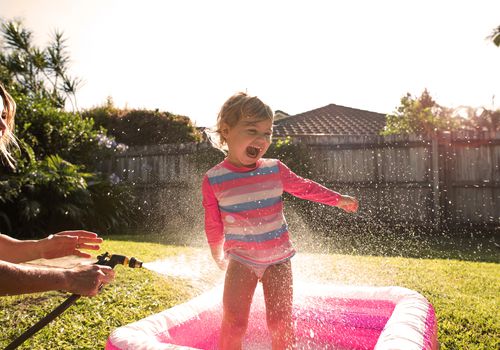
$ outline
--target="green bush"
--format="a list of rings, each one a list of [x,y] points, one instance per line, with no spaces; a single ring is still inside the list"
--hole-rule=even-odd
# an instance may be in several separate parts
[[[97,130],[92,119],[83,117],[76,113],[67,112],[53,106],[51,101],[38,96],[27,95],[19,91],[14,83],[8,88],[17,104],[16,119],[16,134],[19,140],[20,148],[12,151],[17,163],[15,170],[0,166],[0,232],[6,232],[17,237],[34,237],[61,230],[83,228],[108,233],[119,232],[134,219],[133,197],[126,185],[113,185],[109,178],[94,170],[98,160],[114,149],[107,144],[114,140],[106,138],[104,129]]]
[[[94,173],[81,172],[81,167],[68,162],[56,155],[51,155],[40,161],[31,159],[20,164],[17,170],[0,177],[0,232],[7,232],[18,237],[34,237],[57,231],[84,227],[91,230],[109,233],[127,226],[133,219],[133,208],[128,205],[132,200],[126,187],[111,184],[109,180]]]
[[[114,108],[110,100],[105,106],[90,109],[84,112],[83,115],[94,120],[97,127],[102,127],[106,129],[109,135],[113,136],[117,142],[123,143],[129,146],[138,146],[156,144],[172,144],[192,142],[199,142],[202,138],[200,133],[193,125],[190,119],[184,116],[175,115],[168,112],[164,112],[145,110],[126,110],[124,111]]]
[[[89,118],[85,118],[78,114],[64,111],[52,106],[50,101],[42,98],[27,96],[12,89],[12,94],[17,104],[16,117],[16,135],[30,146],[40,160],[48,156],[57,154],[67,161],[77,164],[82,164],[86,168],[94,164],[100,153],[104,152],[104,148],[99,146],[99,136],[106,131],[94,128],[94,121]]]
[[[306,178],[311,175],[312,164],[311,157],[307,149],[299,144],[293,143],[291,137],[286,137],[288,138],[278,140],[273,143],[268,150],[265,157],[270,158],[275,158],[280,160],[291,169],[295,173]]]

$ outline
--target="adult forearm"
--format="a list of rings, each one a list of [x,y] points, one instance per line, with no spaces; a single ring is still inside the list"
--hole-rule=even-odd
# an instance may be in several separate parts
[[[6,261],[14,263],[22,262],[37,259],[41,257],[40,244],[38,240],[18,240],[2,234],[0,234],[0,260]]]
[[[67,281],[65,269],[47,268],[39,268],[24,266],[7,262],[0,261],[0,295],[13,295],[29,293],[42,292],[52,290],[63,290],[67,289]]]

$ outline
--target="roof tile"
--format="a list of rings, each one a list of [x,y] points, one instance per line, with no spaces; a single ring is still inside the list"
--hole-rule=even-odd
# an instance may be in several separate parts
[[[378,134],[384,129],[386,121],[384,114],[363,110],[331,104],[323,107],[299,114],[275,121],[274,136],[280,137],[317,134],[334,135],[369,135]]]

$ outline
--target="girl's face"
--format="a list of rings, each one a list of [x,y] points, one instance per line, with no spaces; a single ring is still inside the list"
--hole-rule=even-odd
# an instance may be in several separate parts
[[[7,116],[4,105],[3,100],[3,99],[0,95],[0,109],[1,113],[0,124],[0,138],[3,137],[4,134],[7,128],[7,119],[6,121]]]
[[[234,165],[239,167],[243,166],[248,167],[254,166],[259,159],[265,154],[271,144],[272,132],[272,120],[261,120],[254,118],[244,118],[238,122],[234,127],[229,127],[226,123],[222,129],[222,134],[227,142],[228,150],[228,154],[227,159]]]

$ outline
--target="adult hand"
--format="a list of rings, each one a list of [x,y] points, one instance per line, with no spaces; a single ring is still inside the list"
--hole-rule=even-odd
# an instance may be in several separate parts
[[[75,230],[73,231],[64,231],[47,237],[47,238],[40,240],[41,250],[40,256],[46,259],[50,259],[72,255],[85,258],[91,258],[90,254],[81,251],[80,249],[95,250],[100,250],[100,244],[103,240],[95,233],[83,230]]]
[[[107,266],[94,265],[83,265],[67,270],[65,274],[66,286],[65,290],[72,293],[87,296],[93,296],[97,295],[101,286],[108,283],[114,279],[115,272],[111,267]]]
[[[342,197],[337,205],[340,208],[347,212],[355,212],[358,210],[359,204],[357,199],[353,197],[349,196],[342,196]]]

